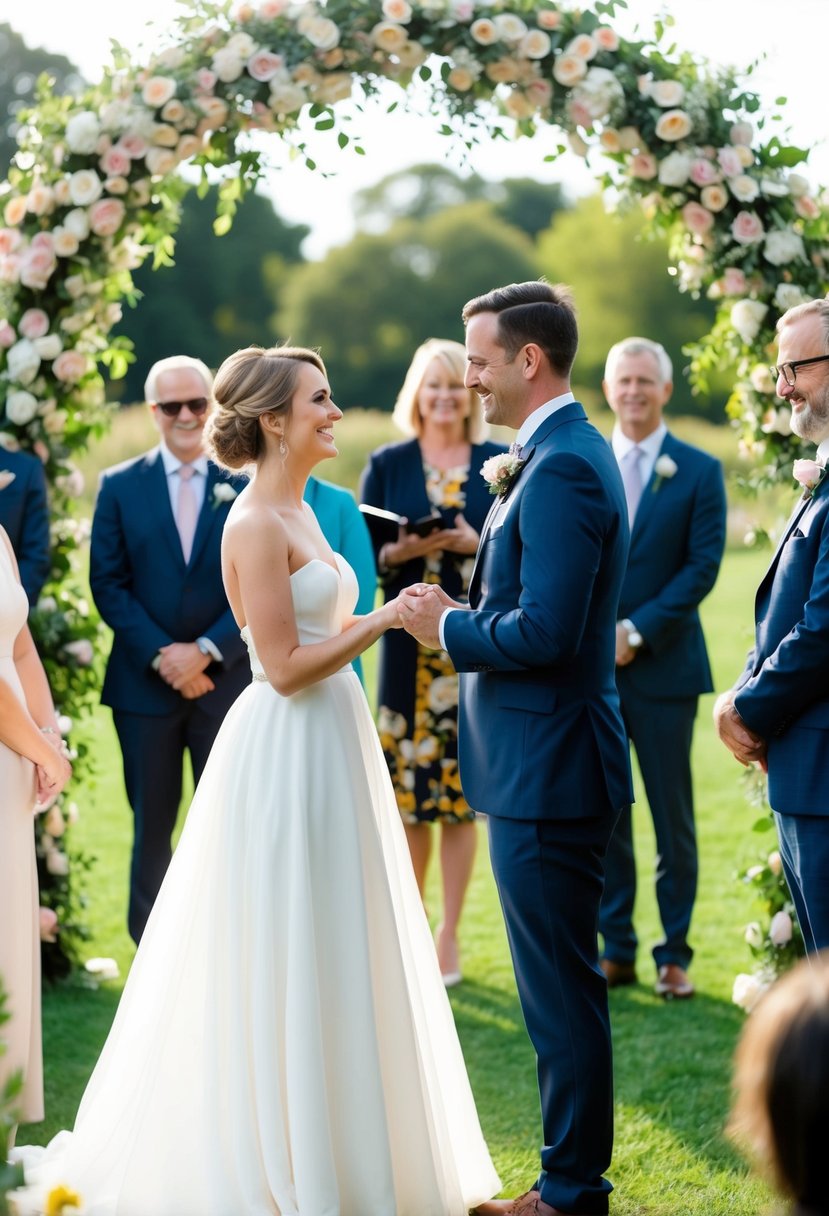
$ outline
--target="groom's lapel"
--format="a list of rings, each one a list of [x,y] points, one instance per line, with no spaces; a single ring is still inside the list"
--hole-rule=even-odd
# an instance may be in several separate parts
[[[478,575],[480,570],[482,554],[494,526],[502,513],[509,509],[511,498],[518,488],[522,476],[535,450],[536,444],[532,439],[522,450],[522,466],[505,496],[495,496],[483,526],[476,555],[475,562],[470,580],[468,595],[471,603],[473,593],[477,592]]]
[[[770,563],[758,587],[756,599],[759,600],[760,594],[766,583],[773,575],[784,547],[803,516],[815,500],[820,494],[829,478],[824,478],[809,497],[803,497],[797,501],[782,534]]]

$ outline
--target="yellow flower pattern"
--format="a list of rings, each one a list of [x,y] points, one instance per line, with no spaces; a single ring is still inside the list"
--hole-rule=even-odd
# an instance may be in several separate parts
[[[457,760],[458,677],[447,654],[419,647],[417,656],[414,719],[410,727],[402,714],[381,707],[377,718],[380,740],[390,771],[399,809],[404,822],[413,824],[426,821],[460,822],[474,818],[474,812],[463,797]],[[467,466],[443,470],[424,465],[427,494],[433,507],[462,511],[466,504],[465,487],[469,471]],[[423,582],[440,584],[442,553],[426,556]],[[467,591],[474,561],[464,560],[461,565],[463,596]]]

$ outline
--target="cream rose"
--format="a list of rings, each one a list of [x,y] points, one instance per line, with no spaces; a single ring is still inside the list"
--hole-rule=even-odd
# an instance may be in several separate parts
[[[735,978],[732,991],[732,1002],[745,1011],[746,1013],[750,1013],[766,990],[768,985],[762,982],[757,976],[744,973],[740,973]]]
[[[700,199],[703,206],[712,212],[716,213],[722,211],[726,206],[729,200],[729,196],[727,191],[721,184],[715,184],[704,187],[701,192]]]
[[[742,121],[733,125],[730,130],[729,135],[730,140],[733,145],[743,145],[747,146],[751,144],[754,136],[752,125],[748,122]]]
[[[6,224],[10,227],[17,227],[22,221],[25,216],[27,209],[27,196],[19,195],[12,198],[5,204],[4,211],[4,219]]]
[[[319,16],[314,18],[302,29],[302,33],[312,45],[321,50],[328,51],[338,46],[340,39],[340,30],[334,21],[325,17]],[[403,41],[406,37],[405,31],[402,31],[404,36]]]
[[[87,206],[96,201],[101,195],[103,187],[101,179],[94,170],[78,170],[69,177],[69,185],[70,199],[75,206]]]
[[[684,98],[685,92],[684,86],[676,80],[659,80],[651,83],[648,91],[649,95],[656,104],[664,108],[674,108],[680,106]]]
[[[371,31],[370,36],[374,45],[387,53],[393,53],[402,47],[408,39],[408,35],[405,29],[393,22],[385,21],[376,24]]]
[[[550,53],[552,44],[549,34],[542,30],[536,29],[527,32],[520,42],[518,48],[519,53],[532,60],[540,60]]]
[[[178,98],[173,98],[162,107],[161,114],[161,119],[166,123],[177,125],[181,125],[189,114],[192,121],[192,114]]]
[[[382,11],[385,18],[394,22],[401,24],[407,24],[411,21],[412,15],[412,9],[407,0],[383,0],[382,7]]]
[[[628,168],[630,175],[641,180],[651,180],[657,176],[658,168],[656,159],[651,153],[638,153],[631,157]]]
[[[598,45],[590,35],[586,34],[575,36],[564,50],[566,54],[574,55],[585,60],[591,60],[596,54],[598,50]]]
[[[152,109],[158,109],[165,105],[176,93],[176,81],[168,76],[152,76],[145,83],[142,90],[142,99],[147,106]]]
[[[175,152],[166,148],[154,147],[149,149],[146,155],[146,165],[149,172],[153,175],[162,176],[172,171],[177,163],[177,157]]]
[[[561,12],[550,10],[541,10],[534,16],[539,27],[546,30],[554,30],[560,27],[561,21]]]
[[[88,358],[78,351],[71,349],[64,351],[58,356],[53,365],[53,372],[56,378],[65,383],[75,383],[82,378],[88,369]]]
[[[728,186],[734,196],[739,202],[751,203],[758,197],[759,191],[759,186],[755,179],[748,175],[742,174],[728,178]]]
[[[31,189],[27,197],[27,208],[29,213],[39,216],[44,216],[54,210],[56,200],[54,190],[42,183],[37,183]]]
[[[793,923],[790,914],[784,910],[780,910],[772,917],[769,929],[769,937],[773,944],[778,948],[785,945],[791,940],[793,932]]]
[[[48,334],[44,336],[34,339],[33,343],[39,355],[42,360],[51,361],[55,359],[61,352],[63,348],[62,340],[58,334]]]
[[[235,53],[227,46],[217,51],[213,56],[211,66],[218,79],[225,83],[231,83],[237,80],[242,75],[244,68],[244,61],[240,55]]]
[[[566,87],[573,86],[585,77],[588,69],[586,58],[569,52],[556,56],[553,67],[553,77],[560,84]]]
[[[667,142],[675,142],[685,138],[690,134],[693,125],[689,116],[683,109],[671,109],[665,111],[660,117],[656,125],[655,132],[657,137]]]
[[[495,16],[494,21],[499,37],[509,43],[519,43],[528,32],[526,23],[519,17],[511,13],[501,13]]]
[[[594,30],[592,36],[598,47],[603,51],[614,52],[618,50],[620,43],[619,37],[615,30],[607,26],[600,26]]]
[[[470,27],[470,34],[474,41],[481,45],[491,45],[498,41],[499,35],[494,23],[490,18],[479,18],[474,21]]]

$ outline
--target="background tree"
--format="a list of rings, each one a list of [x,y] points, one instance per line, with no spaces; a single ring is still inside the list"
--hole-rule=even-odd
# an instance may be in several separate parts
[[[67,57],[38,48],[29,48],[21,36],[6,22],[0,25],[0,181],[6,178],[12,157],[17,149],[16,137],[17,117],[20,110],[33,104],[38,77],[44,72],[54,79],[56,94],[77,93],[82,89],[84,82],[77,68]]]
[[[540,236],[538,243],[538,271],[554,282],[562,281],[572,286],[580,320],[580,346],[573,377],[577,390],[585,389],[585,399],[599,399],[606,354],[612,344],[629,335],[646,336],[663,344],[674,362],[675,390],[670,409],[673,413],[704,415],[713,421],[726,422],[724,407],[730,391],[730,381],[723,376],[714,382],[719,388],[706,397],[692,395],[684,370],[688,362],[682,351],[683,344],[698,339],[712,327],[715,311],[710,302],[677,292],[676,284],[666,272],[667,244],[662,238],[647,239],[644,218],[637,212],[607,216],[600,195],[582,198],[570,211],[557,216],[554,226]]]
[[[292,273],[277,320],[279,337],[320,346],[330,374],[336,402],[342,407],[360,406],[391,410],[416,345],[431,336],[464,340],[460,312],[463,302],[499,283],[532,278],[539,274],[535,251],[529,237],[504,222],[490,203],[479,201],[452,207],[418,220],[397,220],[384,234],[359,233],[349,244],[331,250],[321,261],[302,266]]]
[[[215,238],[213,228],[217,210],[217,189],[212,187],[202,199],[191,189],[182,200],[180,225],[176,235],[174,265],[153,270],[150,260],[133,274],[134,284],[143,297],[139,310],[126,309],[119,331],[133,342],[136,359],[124,380],[112,386],[126,402],[142,400],[144,380],[151,364],[158,359],[181,352],[200,359],[215,369],[229,353],[248,344],[270,345],[274,342],[273,312],[278,306],[289,268],[302,262],[301,244],[310,231],[307,226],[287,223],[279,217],[269,199],[257,192],[247,195],[228,234]]]

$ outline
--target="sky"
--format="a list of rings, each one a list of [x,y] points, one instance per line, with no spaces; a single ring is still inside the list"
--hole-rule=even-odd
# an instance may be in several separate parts
[[[764,56],[750,83],[772,110],[775,97],[788,99],[781,111],[794,143],[814,149],[805,172],[814,184],[829,185],[829,136],[825,105],[819,102],[819,84],[825,77],[829,53],[824,38],[828,0],[678,0],[671,0],[670,10],[675,20],[673,36],[680,51],[689,51],[715,64],[743,68]],[[463,172],[459,149],[435,131],[433,120],[396,111],[392,117],[379,108],[373,113],[357,117],[353,124],[367,154],[363,157],[337,149],[332,139],[310,133],[309,149],[330,177],[308,171],[300,162],[290,162],[280,141],[268,140],[267,157],[274,165],[263,187],[284,219],[309,225],[312,233],[303,247],[306,257],[320,257],[326,249],[349,240],[354,228],[351,200],[355,192],[411,164],[442,161]],[[103,0],[0,0],[0,23],[7,22],[31,45],[66,54],[91,81],[97,79],[110,56],[110,37],[130,48],[137,63],[148,57],[155,42],[152,29],[166,30],[177,7],[173,0],[138,0],[137,4]],[[467,167],[492,181],[521,175],[562,184],[571,195],[586,194],[595,188],[593,175],[571,155],[545,165],[539,138],[489,143],[472,151]],[[644,0],[628,0],[627,12],[619,11],[613,23],[622,35],[649,37],[664,6]],[[389,85],[388,100],[404,98],[401,91]],[[149,49],[146,57],[138,51],[142,45]]]

